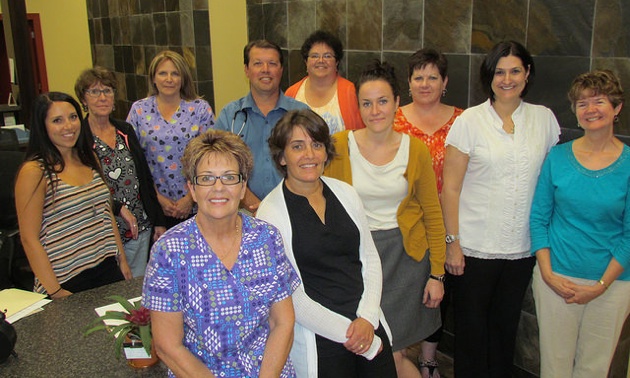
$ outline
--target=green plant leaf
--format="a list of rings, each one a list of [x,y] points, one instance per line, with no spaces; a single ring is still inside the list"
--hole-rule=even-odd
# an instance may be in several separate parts
[[[140,326],[139,329],[140,333],[140,337],[142,340],[144,348],[147,354],[150,354],[151,352],[152,337],[150,325],[146,325],[144,326]]]

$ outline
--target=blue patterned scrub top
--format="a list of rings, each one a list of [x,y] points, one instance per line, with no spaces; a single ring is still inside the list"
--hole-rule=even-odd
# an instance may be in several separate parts
[[[151,310],[166,312],[182,312],[184,319],[184,345],[218,377],[258,377],[269,332],[269,312],[272,305],[290,296],[300,283],[299,278],[286,257],[281,235],[275,227],[261,220],[242,214],[242,239],[238,258],[231,271],[227,269],[211,250],[200,231],[194,217],[168,230],[156,243],[151,250],[151,257],[146,271],[143,290],[143,305]],[[289,359],[280,377],[295,377],[295,372]]]

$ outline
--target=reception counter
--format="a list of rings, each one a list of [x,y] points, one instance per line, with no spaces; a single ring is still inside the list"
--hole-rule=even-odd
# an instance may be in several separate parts
[[[127,298],[141,296],[142,277],[128,281],[124,281],[72,295],[66,298],[54,301],[45,306],[43,311],[20,320],[14,324],[17,334],[17,342],[15,347],[18,357],[10,356],[6,362],[0,365],[0,377],[18,377],[22,378],[37,377],[167,377],[167,369],[163,363],[144,369],[135,369],[128,366],[124,357],[117,359],[115,355],[113,337],[105,331],[94,333],[88,336],[83,336],[83,331],[97,316],[94,309],[114,302],[106,297],[117,294]]]

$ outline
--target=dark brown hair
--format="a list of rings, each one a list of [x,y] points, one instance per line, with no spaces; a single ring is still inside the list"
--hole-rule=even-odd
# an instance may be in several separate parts
[[[284,156],[284,151],[290,139],[295,127],[300,127],[314,140],[324,144],[327,155],[327,159],[324,165],[328,165],[336,155],[334,144],[327,124],[319,115],[310,109],[302,109],[300,110],[293,110],[286,113],[277,123],[272,131],[268,141],[272,158],[278,170],[283,173],[284,177],[287,178],[287,170],[286,166],[282,165],[281,161]]]

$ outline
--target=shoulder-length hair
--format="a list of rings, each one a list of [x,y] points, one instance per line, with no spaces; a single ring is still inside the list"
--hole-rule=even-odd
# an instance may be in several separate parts
[[[492,90],[492,82],[494,78],[496,67],[501,58],[512,55],[520,59],[522,64],[526,71],[530,72],[524,88],[520,96],[522,99],[527,93],[530,85],[532,84],[535,77],[535,65],[532,57],[526,48],[521,44],[515,41],[505,41],[497,43],[488,53],[483,60],[480,69],[480,79],[484,93],[494,102],[494,93]]]
[[[289,144],[293,131],[294,127],[300,127],[314,140],[321,143],[325,146],[327,157],[325,164],[327,166],[336,155],[335,147],[328,126],[323,118],[310,109],[300,109],[286,112],[275,125],[268,140],[271,155],[277,169],[287,178],[287,166],[281,164],[286,146]]]
[[[150,64],[148,77],[149,83],[149,87],[148,96],[155,96],[159,94],[154,82],[158,66],[164,61],[169,60],[174,64],[181,77],[180,96],[187,101],[191,101],[200,97],[197,92],[194,84],[191,71],[189,66],[186,62],[182,55],[170,50],[166,50],[159,53],[155,56]]]

